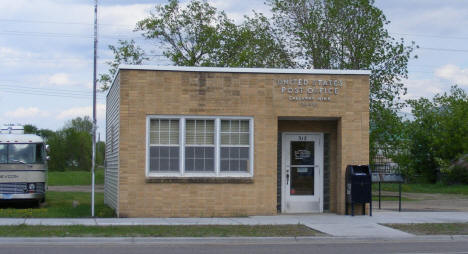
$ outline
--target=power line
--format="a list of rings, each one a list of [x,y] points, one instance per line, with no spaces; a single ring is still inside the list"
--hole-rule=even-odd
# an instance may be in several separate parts
[[[22,91],[8,90],[1,89],[0,92],[3,92],[17,94],[23,94],[30,95],[43,96],[58,97],[65,98],[82,99],[89,100],[92,96],[93,95],[87,96],[74,96],[70,95],[54,94],[45,93],[35,92]],[[103,98],[99,98],[100,101],[104,102],[106,100]]]
[[[93,26],[93,24],[92,23],[78,22],[71,22],[55,21],[35,20],[29,20],[11,19],[0,19],[0,22],[17,23],[33,23],[52,24],[59,24],[74,25],[78,25]],[[103,26],[120,27],[128,27],[127,25],[119,24],[113,24],[103,23],[99,23],[99,26]]]
[[[43,32],[26,31],[10,30],[2,30],[4,31],[0,31],[0,34],[4,35],[19,36],[37,37],[56,38],[76,38],[89,39],[93,39],[93,35],[77,34],[65,33]],[[145,39],[143,38],[137,37],[129,35],[117,34],[118,35],[113,34],[115,35],[100,35],[100,38],[115,39],[130,38],[136,40],[141,39]]]
[[[435,48],[423,47],[419,47],[419,49],[435,51],[453,52],[467,52],[468,54],[468,50],[466,49],[461,49],[445,48]]]
[[[63,89],[58,89],[42,88],[26,86],[18,85],[8,85],[0,84],[0,88],[12,89],[27,90],[42,92],[47,93],[52,93],[69,95],[86,96],[91,96],[91,92],[73,90]]]
[[[425,37],[435,38],[448,39],[454,39],[467,40],[468,38],[468,37],[462,36],[450,36],[438,35],[420,34],[402,33],[391,33],[389,34],[399,35],[408,36]]]

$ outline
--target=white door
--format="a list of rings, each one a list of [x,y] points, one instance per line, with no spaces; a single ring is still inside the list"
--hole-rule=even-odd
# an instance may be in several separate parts
[[[323,212],[323,133],[283,133],[282,140],[282,213],[300,213]]]

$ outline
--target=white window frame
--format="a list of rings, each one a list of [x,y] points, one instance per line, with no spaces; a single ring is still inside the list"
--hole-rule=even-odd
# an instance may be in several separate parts
[[[177,115],[147,115],[146,122],[146,167],[145,172],[147,178],[168,178],[172,177],[179,178],[246,178],[253,177],[254,163],[254,117],[230,116],[203,116],[185,115],[181,116]],[[215,120],[215,172],[185,172],[185,126],[186,120]],[[150,154],[149,155],[150,148],[150,123],[152,119],[179,119],[179,172],[149,172]],[[248,172],[220,172],[220,156],[221,120],[249,120],[249,168]]]

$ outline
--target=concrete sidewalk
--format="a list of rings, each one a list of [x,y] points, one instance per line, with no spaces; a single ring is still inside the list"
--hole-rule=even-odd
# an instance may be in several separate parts
[[[382,223],[459,223],[468,222],[468,213],[462,212],[404,212],[382,211],[375,211],[372,217],[368,216],[347,216],[332,214],[314,214],[263,216],[257,216],[234,218],[85,218],[81,219],[71,218],[51,218],[43,219],[39,218],[25,219],[10,219],[4,218],[0,219],[0,225],[17,225],[21,224],[32,225],[88,225],[92,226],[129,225],[271,225],[294,224],[302,224],[331,236],[342,237],[350,237],[399,238],[413,236],[404,232],[380,225]]]

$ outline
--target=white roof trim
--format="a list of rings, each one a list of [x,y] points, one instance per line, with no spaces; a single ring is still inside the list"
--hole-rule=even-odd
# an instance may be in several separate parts
[[[346,70],[324,69],[288,69],[266,68],[241,68],[219,67],[199,67],[177,66],[168,66],[146,65],[120,65],[118,70],[144,70],[167,71],[196,72],[215,72],[238,73],[261,73],[284,74],[318,74],[341,75],[369,75],[372,73],[368,70]]]

